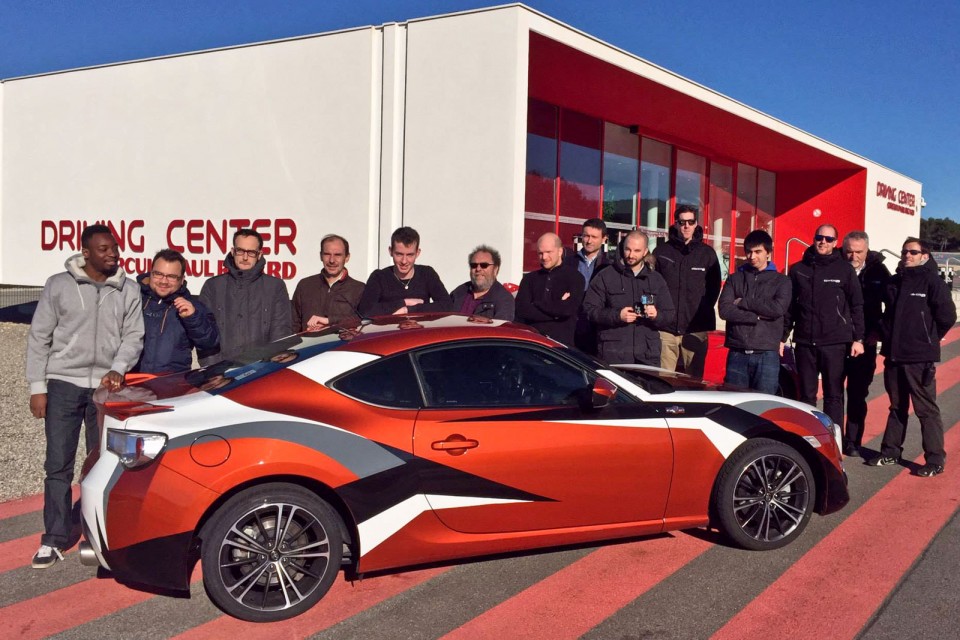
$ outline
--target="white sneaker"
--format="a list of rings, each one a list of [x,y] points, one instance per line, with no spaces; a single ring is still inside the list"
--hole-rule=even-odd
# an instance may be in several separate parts
[[[59,560],[63,560],[64,557],[60,549],[52,546],[42,544],[32,559],[32,567],[39,569],[47,568],[53,565]]]

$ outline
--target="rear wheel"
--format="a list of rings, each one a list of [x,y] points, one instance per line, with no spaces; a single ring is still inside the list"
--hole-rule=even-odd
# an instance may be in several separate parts
[[[813,510],[815,488],[813,475],[807,462],[798,451],[780,442],[762,438],[748,440],[729,457],[718,475],[714,498],[714,506],[720,529],[732,542],[744,548],[754,550],[767,550],[779,548],[788,544],[798,537],[806,527]]]
[[[209,596],[217,606],[230,615],[253,622],[268,622],[290,618],[305,612],[320,600],[329,589],[340,569],[342,554],[341,520],[335,510],[327,503],[311,492],[299,486],[278,483],[259,486],[233,496],[211,518],[202,533],[201,559],[204,583]]]

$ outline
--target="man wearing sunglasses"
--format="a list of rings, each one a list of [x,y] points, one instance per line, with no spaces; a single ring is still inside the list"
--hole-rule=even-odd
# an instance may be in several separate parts
[[[848,355],[855,358],[863,354],[864,325],[862,289],[855,270],[837,248],[838,240],[837,230],[833,225],[825,224],[817,228],[813,244],[804,252],[802,261],[790,267],[789,274],[792,285],[792,299],[785,322],[783,338],[784,342],[792,329],[799,384],[800,400],[816,407],[819,377],[823,381],[823,411],[836,425],[843,425],[843,385],[845,361]]]
[[[910,403],[920,423],[925,462],[916,473],[922,477],[931,477],[943,473],[945,460],[943,423],[936,399],[936,364],[941,358],[940,342],[957,319],[956,307],[946,284],[940,279],[935,261],[931,259],[929,247],[919,239],[910,237],[903,244],[900,265],[887,287],[881,353],[884,357],[884,385],[890,399],[890,409],[882,442],[880,456],[868,462],[872,466],[884,466],[900,463],[901,459]]]
[[[262,237],[254,229],[240,229],[233,235],[233,247],[223,262],[227,272],[207,280],[201,289],[200,300],[213,313],[220,331],[219,347],[199,352],[201,365],[206,366],[234,357],[249,347],[273,341],[291,334],[291,305],[285,283],[280,279],[264,273],[266,262],[262,254]]]
[[[676,315],[669,327],[661,331],[661,368],[675,370],[681,357],[684,371],[695,378],[702,378],[708,345],[707,332],[717,329],[715,307],[721,291],[720,269],[716,251],[702,242],[703,230],[697,223],[697,209],[688,205],[681,205],[675,211],[675,225],[670,227],[668,242],[659,244],[653,251],[656,262],[656,269],[665,279],[676,310]]]
[[[485,245],[480,245],[473,250],[468,258],[469,280],[455,289],[451,294],[453,310],[466,315],[513,321],[515,314],[515,301],[512,295],[497,279],[501,263],[501,256],[497,250]]]

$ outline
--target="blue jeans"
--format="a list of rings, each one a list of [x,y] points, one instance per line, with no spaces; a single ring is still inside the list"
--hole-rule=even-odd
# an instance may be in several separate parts
[[[754,351],[750,353],[741,350],[729,349],[726,367],[725,383],[755,390],[763,393],[776,394],[779,386],[780,357],[778,351]]]
[[[83,388],[58,380],[49,380],[47,384],[47,402],[45,422],[46,448],[43,516],[45,531],[41,538],[41,543],[63,549],[72,539],[72,520],[71,487],[81,425],[85,423],[85,441],[87,453],[97,447],[99,440],[96,405],[92,402],[93,389]]]

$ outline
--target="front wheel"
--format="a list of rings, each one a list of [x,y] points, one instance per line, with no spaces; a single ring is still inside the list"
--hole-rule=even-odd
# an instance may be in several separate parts
[[[329,589],[340,569],[342,554],[341,520],[335,510],[312,492],[295,485],[275,483],[255,487],[234,496],[215,513],[203,530],[201,553],[204,585],[212,601],[225,612],[240,619],[256,622],[270,622],[290,618],[305,612],[320,600]]]
[[[728,459],[718,475],[714,497],[714,506],[720,529],[732,542],[744,548],[754,550],[771,550],[785,546],[798,537],[807,525],[813,510],[815,485],[810,467],[801,454],[792,447],[770,439],[759,438],[749,440],[738,448]]]

